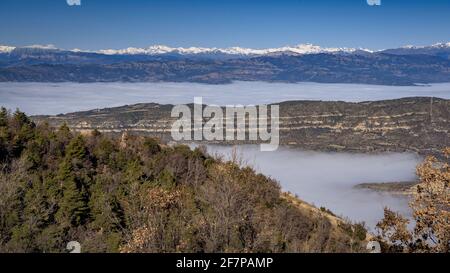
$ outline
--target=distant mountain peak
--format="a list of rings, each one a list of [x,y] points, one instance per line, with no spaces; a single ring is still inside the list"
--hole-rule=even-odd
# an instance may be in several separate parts
[[[441,43],[437,43],[430,45],[422,46],[408,45],[402,46],[401,49],[419,49],[436,48],[450,48],[450,42],[439,42]]]
[[[172,47],[164,45],[153,45],[145,48],[131,47],[120,49],[106,49],[94,51],[78,49],[74,49],[70,50],[60,49],[53,45],[33,45],[21,47],[17,47],[4,45],[0,45],[0,53],[6,54],[14,52],[18,52],[28,54],[31,52],[40,52],[53,51],[81,53],[95,53],[107,55],[145,55],[149,56],[170,55],[178,55],[195,57],[228,58],[263,56],[292,55],[299,55],[325,53],[337,54],[342,53],[358,54],[382,52],[388,53],[407,54],[419,52],[431,52],[442,51],[447,52],[450,48],[450,42],[442,42],[426,46],[420,46],[408,45],[398,48],[389,49],[376,51],[364,48],[332,47],[323,47],[309,43],[290,46],[291,45],[274,48],[264,48],[260,49],[241,47],[237,46],[224,48],[212,47]]]
[[[0,45],[0,53],[8,53],[12,52],[15,48],[16,47],[8,46]]]
[[[448,43],[437,43],[432,45],[431,47],[438,48],[450,48],[450,42],[446,42]]]
[[[276,53],[280,53],[309,54],[324,53],[347,52],[364,51],[373,52],[367,49],[345,48],[347,47],[339,48],[323,48],[319,46],[311,44],[301,44],[294,46],[287,46],[276,48],[257,49],[238,47],[218,48],[214,47],[210,48],[206,47],[171,47],[163,45],[156,45],[145,48],[139,48],[131,47],[124,49],[113,49],[99,50],[98,53],[110,55],[121,55],[126,54],[131,55],[142,54],[149,55],[172,54],[188,55],[207,54],[245,55],[264,55]]]
[[[53,44],[43,45],[36,44],[34,45],[24,46],[23,48],[39,49],[50,50],[58,50],[58,48],[54,45]]]

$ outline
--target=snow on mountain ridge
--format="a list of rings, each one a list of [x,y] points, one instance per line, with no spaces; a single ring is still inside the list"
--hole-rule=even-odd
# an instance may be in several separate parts
[[[56,46],[52,44],[44,45],[35,44],[35,45],[24,46],[23,48],[39,49],[48,50],[59,50]]]
[[[8,46],[0,45],[0,53],[8,53],[12,52],[15,48],[16,47]]]
[[[257,49],[237,47],[220,48],[190,47],[186,48],[182,47],[178,47],[174,48],[162,45],[157,45],[146,48],[136,48],[132,47],[124,49],[114,50],[115,49],[100,50],[99,53],[110,55],[125,54],[133,55],[140,54],[150,55],[167,54],[171,53],[184,55],[207,54],[216,54],[239,55],[263,55],[275,53],[291,52],[298,54],[332,53],[339,52],[353,52],[360,50],[371,52],[373,52],[367,49],[343,48],[322,48],[322,47],[310,44],[300,44],[296,46],[288,46],[277,48]]]
[[[406,45],[401,47],[401,48],[406,49],[419,49],[436,48],[450,48],[450,42],[444,43],[446,42],[439,42],[441,43],[437,43],[430,45],[422,46]]]
[[[446,48],[450,47],[450,42],[446,42],[448,43],[437,43],[432,45],[431,47],[438,48]]]
[[[75,52],[96,53],[110,55],[159,55],[168,54],[191,55],[201,55],[199,54],[211,55],[215,54],[220,55],[253,56],[258,56],[272,54],[281,54],[285,53],[294,54],[306,54],[329,53],[336,53],[340,52],[349,53],[360,51],[372,53],[377,51],[361,48],[349,48],[345,47],[337,48],[323,48],[319,46],[307,43],[309,44],[301,44],[294,46],[287,46],[275,48],[257,49],[241,47],[236,47],[220,48],[214,47],[210,48],[206,47],[171,47],[163,45],[155,45],[145,48],[130,47],[122,49],[107,49],[94,51],[77,49],[67,50],[68,51]],[[443,49],[450,48],[450,42],[442,42],[426,46],[419,46],[407,45],[400,48],[404,49]],[[29,45],[22,48],[27,48],[49,50],[58,50],[65,51],[64,49],[60,49],[52,45]],[[19,47],[0,45],[0,53],[10,53],[15,49]]]

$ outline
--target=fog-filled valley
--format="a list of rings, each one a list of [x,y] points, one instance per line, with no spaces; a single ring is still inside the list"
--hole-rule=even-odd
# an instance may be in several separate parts
[[[391,99],[413,96],[432,96],[450,99],[449,83],[421,86],[390,86],[347,84],[291,83],[237,82],[232,84],[215,85],[192,83],[6,83],[0,83],[0,100],[2,105],[10,109],[18,108],[28,114],[41,114],[50,115],[85,110],[147,102],[166,104],[192,103],[194,97],[202,97],[205,104],[236,105],[265,104],[296,100],[315,100],[355,102]],[[271,176],[280,182],[283,190],[292,192],[304,200],[319,207],[323,206],[343,217],[347,217],[353,221],[365,221],[371,230],[382,217],[383,207],[387,206],[406,215],[410,214],[407,197],[376,192],[365,189],[354,189],[355,184],[366,183],[416,181],[415,169],[421,158],[413,153],[397,153],[369,154],[315,152],[283,147],[272,153],[259,152],[258,146],[242,145],[237,147],[237,152],[244,161],[263,174]],[[207,145],[209,152],[229,156],[234,148],[230,146]]]
[[[418,96],[450,98],[450,84],[446,83],[423,86],[393,86],[350,84],[289,83],[243,82],[235,82],[231,84],[218,85],[191,83],[15,83],[0,83],[0,99],[1,105],[13,110],[18,108],[30,115],[50,115],[132,104],[150,102],[164,104],[181,104],[192,103],[195,97],[202,97],[205,104],[229,105],[271,104],[284,101],[301,100],[315,100],[355,102],[392,99]]]
[[[421,158],[415,154],[405,153],[361,154],[305,151],[296,148],[280,147],[276,152],[261,152],[258,145],[225,146],[221,145],[206,145],[208,153],[217,156],[222,156],[228,160],[235,156],[245,165],[249,165],[256,170],[277,180],[284,191],[289,191],[304,200],[318,207],[326,207],[336,214],[357,222],[364,221],[373,232],[376,224],[383,217],[383,208],[387,206],[394,210],[399,212],[406,216],[410,216],[410,210],[408,206],[409,199],[407,196],[393,195],[389,193],[374,192],[367,189],[358,189],[354,188],[357,184],[371,182],[375,183],[413,181],[417,179],[415,172],[416,165],[421,162]]]

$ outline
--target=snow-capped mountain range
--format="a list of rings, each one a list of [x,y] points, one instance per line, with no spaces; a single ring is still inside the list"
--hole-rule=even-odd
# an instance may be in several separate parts
[[[218,48],[214,47],[210,48],[206,47],[171,47],[163,45],[156,45],[143,48],[130,47],[123,49],[105,49],[96,51],[82,50],[78,49],[66,50],[59,49],[52,45],[34,45],[23,47],[21,48],[65,51],[91,53],[96,53],[108,55],[162,55],[167,54],[190,55],[225,55],[248,56],[257,56],[275,54],[306,54],[329,53],[337,53],[341,52],[345,53],[364,52],[371,53],[384,51],[384,50],[375,51],[373,50],[362,48],[352,48],[342,47],[338,48],[322,47],[311,44],[301,44],[294,46],[287,46],[275,48],[258,49],[239,47]],[[450,49],[450,42],[446,43],[439,43],[429,46],[413,46],[409,45],[394,50],[402,50]],[[0,53],[10,53],[16,49],[16,47],[0,45]],[[385,51],[393,50],[395,49],[389,49]]]
[[[318,53],[353,52],[359,49],[353,48],[323,48],[319,46],[310,44],[300,44],[296,46],[288,46],[277,48],[257,49],[238,47],[221,48],[191,47],[186,48],[180,47],[175,48],[162,45],[151,46],[147,48],[136,48],[132,47],[119,50],[107,49],[109,50],[100,50],[99,53],[111,55],[120,54],[127,54],[131,55],[140,54],[152,55],[167,54],[179,54],[184,55],[207,54],[216,54],[239,55],[266,55],[276,53],[290,52],[296,54],[314,54]],[[358,50],[371,51],[366,49],[360,49]]]
[[[0,56],[0,81],[39,82],[115,82],[119,81],[132,82],[155,82],[159,81],[190,82],[221,84],[236,81],[261,81],[298,82],[309,81],[329,83],[353,83],[399,85],[410,85],[422,83],[450,82],[450,43],[443,43],[422,47],[407,47],[377,51],[349,48],[324,48],[310,44],[266,49],[254,49],[237,47],[227,48],[175,48],[164,46],[153,46],[145,49],[131,48],[120,50],[103,50],[99,51],[67,50],[59,49],[51,45],[20,47],[2,46]]]
[[[371,50],[365,49],[345,48],[347,47],[339,48],[323,48],[319,46],[311,44],[301,44],[294,46],[288,46],[277,48],[257,49],[238,47],[221,48],[195,47],[171,47],[163,45],[156,45],[143,48],[130,47],[123,49],[107,49],[95,51],[81,50],[80,49],[64,50],[65,51],[79,52],[94,53],[98,53],[108,55],[151,55],[174,54],[186,55],[209,54],[215,54],[238,55],[244,56],[249,55],[263,55],[287,52],[295,54],[310,54],[323,53],[346,52],[350,53],[358,50],[372,52]],[[24,47],[23,48],[58,50],[59,49],[52,45],[33,45]],[[10,53],[17,47],[9,46],[0,46],[0,53]]]

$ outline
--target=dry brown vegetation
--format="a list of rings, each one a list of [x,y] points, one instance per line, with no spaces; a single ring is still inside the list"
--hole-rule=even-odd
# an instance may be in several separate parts
[[[80,241],[83,252],[352,252],[364,250],[365,229],[360,225],[346,223],[289,195],[283,195],[277,182],[254,171],[248,167],[242,167],[235,161],[228,162],[209,156],[201,147],[194,150],[182,145],[171,147],[162,144],[156,139],[125,135],[121,138],[114,138],[103,135],[96,131],[82,135],[71,132],[66,125],[55,131],[45,123],[37,125],[21,112],[10,114],[3,108],[0,112],[0,252],[64,252],[68,241]]]
[[[450,190],[449,186],[450,178],[450,170],[448,162],[450,154],[450,147],[443,150],[443,160],[439,160],[435,157],[431,156],[426,158],[424,162],[418,166],[417,171],[420,181],[416,188],[413,198],[410,204],[413,211],[414,226],[413,230],[408,229],[409,220],[398,214],[386,208],[384,219],[377,225],[380,231],[379,240],[384,242],[383,247],[385,251],[420,252],[450,252]]]

